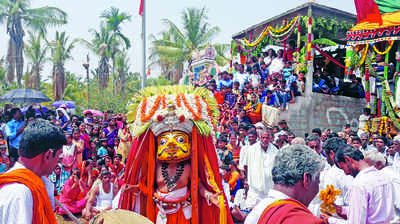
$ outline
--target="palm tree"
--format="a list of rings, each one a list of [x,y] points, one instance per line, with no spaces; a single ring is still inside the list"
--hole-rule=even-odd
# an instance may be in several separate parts
[[[99,86],[104,90],[107,86],[109,81],[110,69],[110,59],[113,53],[113,49],[118,49],[119,43],[112,35],[107,28],[104,23],[102,23],[99,31],[93,30],[95,29],[90,30],[93,36],[92,42],[84,41],[84,42],[88,47],[90,49],[97,54],[100,58],[99,64],[95,71],[97,78],[99,82]]]
[[[113,38],[118,40],[123,41],[126,49],[129,49],[131,45],[129,38],[122,34],[121,29],[121,24],[127,21],[131,21],[131,15],[128,14],[124,12],[120,12],[118,8],[112,7],[108,10],[106,10],[101,14],[101,18],[105,19],[106,25],[107,25],[107,29],[112,33]]]
[[[27,86],[27,84],[34,89],[40,89],[40,78],[41,78],[40,74],[43,68],[43,64],[47,61],[46,54],[48,50],[48,46],[47,44],[43,42],[44,38],[43,34],[36,35],[32,32],[28,32],[29,36],[29,39],[25,47],[25,55],[28,57],[32,64],[31,63],[32,68],[30,72],[30,79],[25,80],[26,84]]]
[[[125,89],[126,77],[129,71],[130,65],[129,66],[129,61],[127,55],[128,54],[124,51],[125,52],[120,52],[116,55],[115,62],[115,67],[117,74],[116,85],[116,89],[123,93],[125,92]]]
[[[183,64],[187,61],[189,69],[191,69],[192,57],[193,53],[199,50],[205,49],[219,31],[219,27],[213,27],[206,21],[208,20],[207,13],[205,8],[197,9],[199,8],[188,8],[182,12],[183,29],[181,30],[171,21],[167,19],[163,19],[163,23],[168,27],[167,31],[161,32],[161,38],[152,37],[152,53],[150,56],[150,60],[162,66],[168,65],[168,72],[174,69],[183,70]],[[182,71],[178,71],[180,74]]]
[[[54,100],[57,101],[62,99],[64,91],[67,86],[67,80],[65,76],[65,62],[73,58],[71,52],[74,47],[77,40],[72,40],[74,41],[69,42],[69,38],[65,32],[59,33],[57,30],[55,40],[49,43],[51,50],[51,59],[53,63],[53,90]]]
[[[37,31],[45,32],[47,27],[66,23],[67,14],[63,11],[57,8],[48,6],[39,8],[30,8],[30,0],[0,0],[0,22],[6,22],[7,28],[7,32],[10,38],[9,40],[7,57],[8,65],[8,72],[7,76],[10,83],[14,81],[15,71],[17,75],[17,84],[20,88],[23,73],[24,61],[23,56],[24,42],[23,44],[24,31],[24,27],[27,27]]]

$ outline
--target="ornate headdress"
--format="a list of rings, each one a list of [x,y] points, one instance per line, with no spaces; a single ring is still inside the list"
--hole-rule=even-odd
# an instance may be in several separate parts
[[[178,130],[187,133],[191,133],[193,124],[196,126],[200,134],[207,136],[211,134],[214,135],[216,125],[219,114],[216,101],[212,94],[209,90],[202,88],[195,88],[192,86],[164,86],[160,87],[147,87],[134,96],[132,104],[128,106],[129,110],[127,116],[132,132],[134,136],[140,136],[146,129],[150,128],[156,136],[164,132],[172,130]]]

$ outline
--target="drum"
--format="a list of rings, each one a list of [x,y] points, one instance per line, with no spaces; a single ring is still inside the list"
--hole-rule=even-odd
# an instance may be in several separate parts
[[[136,224],[154,224],[150,220],[145,217],[131,211],[118,209],[119,210],[112,210],[106,211],[98,215],[91,219],[89,223],[92,224],[123,224],[127,223]]]

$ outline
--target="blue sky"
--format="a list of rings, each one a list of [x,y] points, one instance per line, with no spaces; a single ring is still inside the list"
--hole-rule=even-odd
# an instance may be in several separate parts
[[[281,1],[263,0],[242,1],[236,0],[147,0],[147,36],[158,33],[165,28],[161,22],[161,18],[167,18],[180,25],[181,17],[181,12],[188,7],[201,7],[205,6],[208,10],[209,24],[220,27],[221,31],[214,42],[223,43],[229,43],[232,35],[252,25],[279,14],[285,11],[307,2],[306,0],[285,0]],[[132,71],[141,71],[141,18],[138,14],[140,0],[32,0],[32,7],[51,6],[55,6],[62,9],[68,13],[68,24],[54,29],[50,29],[48,39],[53,39],[55,30],[66,31],[73,38],[82,38],[90,40],[91,36],[88,30],[92,28],[98,28],[100,23],[99,15],[106,9],[115,6],[132,15],[132,21],[123,26],[123,32],[132,40],[132,47],[129,52]],[[84,46],[78,45],[73,52],[74,60],[66,64],[66,69],[80,75],[84,75],[84,70],[82,64],[86,59],[86,55],[89,51]],[[315,2],[350,12],[355,13],[354,1],[350,0],[318,0]],[[6,29],[5,24],[0,24],[0,37],[3,41],[0,44],[0,57],[6,56],[8,37],[6,34]],[[94,55],[90,51],[91,61],[91,68],[97,67],[97,60]],[[43,74],[44,77],[49,77],[50,73],[50,63],[48,63]]]

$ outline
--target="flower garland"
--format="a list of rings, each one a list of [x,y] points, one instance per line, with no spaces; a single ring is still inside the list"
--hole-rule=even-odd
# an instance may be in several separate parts
[[[380,126],[379,135],[382,136],[382,134],[386,133],[386,129],[384,133],[384,130],[386,127],[387,129],[387,117],[385,116],[381,118],[380,122]]]
[[[267,26],[257,39],[257,40],[251,43],[246,39],[248,38],[244,38],[245,44],[250,47],[253,47],[259,44],[264,37],[268,34],[269,34],[269,31],[272,30],[272,32],[279,33],[285,32],[286,31],[296,22],[299,17],[298,16],[294,18],[293,18],[291,22],[286,26],[281,29],[276,29],[271,26]]]
[[[365,126],[365,132],[369,133],[369,121],[366,121]]]
[[[284,42],[285,41],[291,36],[295,29],[294,29],[295,26],[292,27],[294,28],[289,31],[291,32],[283,39],[281,40],[276,39],[272,36],[270,34],[270,38],[275,41],[278,42]]]
[[[162,95],[161,101],[162,103],[162,109],[165,109],[166,107],[166,99],[165,95]]]
[[[201,120],[202,118],[202,113],[200,100],[200,96],[196,95],[195,97],[196,101],[197,113],[194,111],[193,107],[191,107],[186,98],[184,94],[178,94],[177,98],[178,97],[180,97],[180,98],[183,102],[187,109],[192,113],[194,121],[195,120]]]
[[[375,132],[376,128],[376,120],[374,119],[372,119],[372,127],[371,132]]]
[[[377,54],[385,55],[386,54],[390,51],[393,46],[394,42],[393,40],[389,42],[391,43],[390,44],[388,48],[383,52],[379,51],[376,47],[377,46],[373,45],[373,48]]]
[[[270,36],[279,37],[277,38],[285,36],[293,31],[297,24],[298,20],[296,20],[295,19],[294,24],[292,24],[290,29],[289,29],[285,32],[281,34],[276,34],[272,32],[274,31],[270,30],[269,29],[269,34]]]
[[[369,45],[367,44],[363,51],[361,61],[360,59],[360,63],[359,66],[360,66],[365,62],[366,56],[368,52]]]
[[[148,98],[144,98],[143,101],[143,103],[140,111],[141,115],[140,113],[141,122],[144,123],[151,119],[154,115],[159,106],[161,101],[161,96],[157,97],[155,102],[150,111],[149,114],[146,115],[147,99]]]

